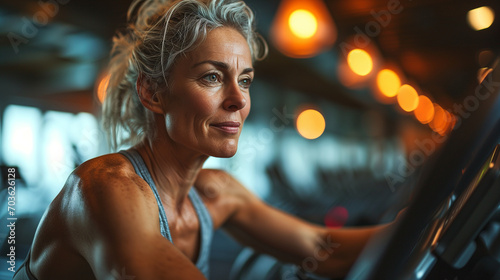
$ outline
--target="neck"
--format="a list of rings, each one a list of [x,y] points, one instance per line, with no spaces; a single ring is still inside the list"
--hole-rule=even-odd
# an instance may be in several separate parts
[[[180,211],[187,198],[187,196],[197,177],[197,176],[208,156],[192,151],[171,140],[168,136],[166,132],[151,139],[147,138],[135,147],[140,154],[149,170],[160,195],[166,204],[171,206]]]

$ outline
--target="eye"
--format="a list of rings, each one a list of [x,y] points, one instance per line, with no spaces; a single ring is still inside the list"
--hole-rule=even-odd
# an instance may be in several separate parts
[[[241,80],[240,79],[239,83],[241,87],[245,88],[249,88],[252,82],[253,81],[249,78],[245,78]]]
[[[206,75],[202,78],[206,81],[210,83],[216,83],[220,82],[220,79],[218,74],[214,73],[211,73]]]

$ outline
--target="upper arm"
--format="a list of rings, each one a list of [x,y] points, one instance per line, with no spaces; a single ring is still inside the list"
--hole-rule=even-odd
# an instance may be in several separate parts
[[[160,234],[157,205],[148,198],[147,185],[136,178],[127,176],[103,176],[94,174],[92,180],[80,179],[79,187],[74,189],[67,204],[69,219],[73,218],[74,224],[72,235],[74,236],[77,249],[87,261],[92,268],[97,279],[115,279],[117,275],[125,273],[138,279],[204,279],[203,275],[188,258]]]

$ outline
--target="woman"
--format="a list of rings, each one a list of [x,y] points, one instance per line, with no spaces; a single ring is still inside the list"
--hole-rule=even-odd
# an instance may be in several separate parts
[[[230,157],[235,154],[241,129],[250,109],[249,89],[254,75],[253,62],[264,57],[266,52],[265,44],[253,30],[253,14],[244,3],[223,0],[205,1],[192,0],[164,1],[149,0],[142,3],[134,2],[129,11],[130,22],[127,32],[115,37],[110,68],[111,78],[104,109],[104,125],[110,132],[114,147],[121,144],[133,144],[129,150],[103,156],[85,162],[72,173],[62,191],[51,204],[38,228],[30,254],[14,279],[203,279],[208,276],[208,252],[212,231],[221,227],[242,243],[287,262],[302,264],[307,257],[319,260],[315,273],[336,277],[345,275],[370,236],[383,227],[333,230],[307,223],[266,205],[225,172],[216,170],[202,170],[202,165],[209,156]],[[120,131],[126,131],[127,138],[119,138]],[[137,17],[131,17],[136,9]]]

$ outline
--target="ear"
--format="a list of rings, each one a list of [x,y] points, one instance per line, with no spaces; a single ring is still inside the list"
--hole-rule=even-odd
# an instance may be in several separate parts
[[[158,96],[158,92],[153,89],[154,88],[151,84],[150,79],[142,74],[140,74],[137,80],[136,85],[138,95],[141,103],[144,107],[148,109],[154,113],[163,114],[164,112],[160,99]]]

